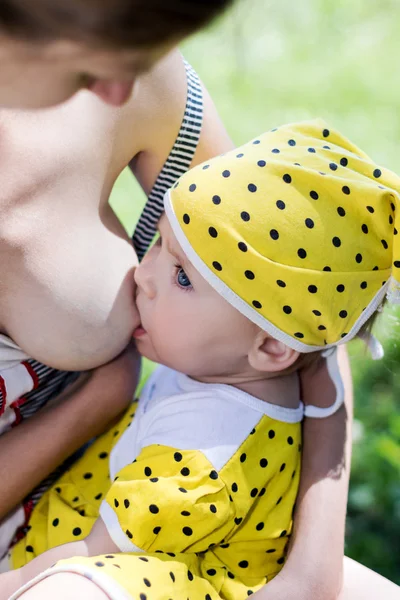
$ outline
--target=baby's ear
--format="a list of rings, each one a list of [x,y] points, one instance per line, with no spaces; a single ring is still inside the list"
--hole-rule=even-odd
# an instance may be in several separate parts
[[[299,352],[295,351],[285,344],[271,337],[262,330],[256,336],[252,347],[248,355],[250,365],[255,369],[262,372],[278,372],[286,369],[293,365],[299,356]]]

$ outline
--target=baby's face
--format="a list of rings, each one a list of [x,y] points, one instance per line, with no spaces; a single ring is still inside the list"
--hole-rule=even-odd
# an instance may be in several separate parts
[[[190,264],[175,237],[165,215],[160,219],[159,228],[160,238],[148,253],[136,271],[135,278],[137,285],[137,303],[142,325],[133,333],[137,346],[141,354],[156,362],[166,365],[190,376],[208,381],[217,380],[229,381],[234,377],[246,374],[249,368],[248,357],[249,350],[259,329],[221,297]]]

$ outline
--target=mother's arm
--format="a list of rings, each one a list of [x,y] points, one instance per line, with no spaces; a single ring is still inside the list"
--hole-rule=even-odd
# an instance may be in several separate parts
[[[345,390],[345,401],[343,406],[330,417],[321,419],[305,418],[303,430],[303,449],[302,472],[291,544],[286,564],[280,574],[266,586],[256,594],[257,600],[336,600],[339,596],[343,579],[344,536],[351,454],[352,388],[350,369],[346,349],[342,346],[338,351],[340,371]],[[311,369],[302,375],[305,400],[307,404],[325,407],[332,405],[335,397],[335,391],[324,365],[315,371]]]
[[[126,362],[132,359],[124,356],[93,372],[77,391],[56,405],[45,409],[18,427],[0,437],[0,456],[8,459],[0,461],[0,481],[7,481],[7,486],[2,486],[0,497],[0,519],[16,506],[40,481],[90,438],[103,432],[113,418],[121,412],[131,398],[137,382],[135,368],[126,369]],[[185,108],[187,92],[187,79],[182,57],[178,51],[174,51],[147,74],[142,77],[132,98],[121,110],[121,117],[118,121],[118,141],[115,145],[114,154],[122,154],[116,159],[117,164],[126,164],[132,156],[137,155],[132,164],[134,173],[146,192],[149,192],[174,143],[180,128]],[[204,118],[201,136],[193,164],[207,159],[232,147],[231,142],[219,118],[209,95],[204,90]]]
[[[344,531],[349,473],[352,403],[351,379],[345,352],[341,351],[341,368],[346,390],[345,407],[329,418],[319,420],[306,419],[304,427],[303,474],[301,480],[292,544],[286,565],[281,574],[258,593],[260,600],[287,598],[308,598],[329,600],[338,594],[341,584],[344,538]],[[140,106],[140,96],[151,100],[151,111],[147,103],[144,108],[142,121],[144,134],[143,148],[131,165],[135,174],[145,191],[149,192],[169,153],[180,127],[185,106],[187,85],[185,70],[180,54],[175,51],[168,56],[150,75],[141,82],[142,88],[138,93]],[[204,120],[199,145],[192,165],[196,164],[233,147],[208,94],[204,89]],[[322,381],[317,381],[315,375],[311,377],[305,391],[307,403],[321,406],[334,404],[335,389],[329,390],[329,376],[322,373]],[[321,388],[326,393],[321,405]],[[152,116],[150,123],[146,118],[146,114]],[[305,596],[300,596],[301,586]]]
[[[304,424],[302,479],[295,518],[294,539],[288,560],[287,566],[303,573],[305,585],[309,597],[314,599],[335,600],[339,594],[342,585],[344,548],[345,526],[351,459],[353,403],[351,372],[346,348],[342,346],[338,350],[338,360],[345,391],[344,405],[332,416],[322,419],[306,418]],[[305,392],[306,402],[313,405],[328,406],[333,404],[335,393],[326,369],[320,369],[319,373],[304,374]]]
[[[187,76],[182,56],[178,50],[174,50],[147,74],[141,77],[131,101],[122,110],[122,115],[119,123],[120,131],[119,138],[124,140],[121,145],[121,152],[130,159],[134,150],[135,157],[130,163],[131,169],[146,193],[150,192],[155,181],[171,151],[180,129],[185,109],[187,97]],[[233,144],[225,129],[207,90],[203,87],[203,123],[199,143],[192,162],[192,166],[233,148]]]
[[[0,437],[0,481],[7,485],[1,485],[0,502],[0,519],[7,515],[33,488],[75,451],[91,438],[104,432],[110,424],[126,407],[133,396],[137,382],[139,361],[136,351],[130,348],[121,355],[106,365],[88,374],[80,386],[69,389],[52,405],[40,411],[33,417]]]

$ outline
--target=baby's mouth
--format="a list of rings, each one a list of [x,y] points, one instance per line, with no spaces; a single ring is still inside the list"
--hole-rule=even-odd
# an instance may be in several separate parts
[[[133,338],[137,339],[141,337],[147,333],[145,329],[140,325],[139,325],[134,331],[132,335],[133,337]]]

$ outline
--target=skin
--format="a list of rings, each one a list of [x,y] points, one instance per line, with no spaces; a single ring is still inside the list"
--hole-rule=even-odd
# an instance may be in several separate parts
[[[298,353],[271,338],[225,301],[186,260],[164,214],[159,223],[160,238],[134,273],[137,286],[137,302],[141,323],[134,333],[137,346],[142,355],[184,372],[202,382],[216,382],[234,386],[265,401],[286,407],[298,407],[300,400],[297,373],[280,375],[298,359]],[[119,549],[112,540],[102,520],[98,518],[89,536],[85,540],[74,542],[49,550],[20,569],[0,577],[0,600],[7,598],[14,591],[60,559],[76,556],[93,556],[105,553],[118,553]]]
[[[18,468],[11,469],[7,461],[0,462],[0,481],[7,481],[7,486],[3,486],[0,497],[0,511],[4,516],[30,493],[34,484],[41,481],[47,474],[55,469],[71,455],[71,451],[79,448],[89,440],[104,432],[114,420],[118,419],[132,398],[138,381],[138,371],[139,363],[137,354],[134,348],[130,347],[118,357],[106,365],[88,373],[77,383],[66,390],[53,402],[17,427],[0,437],[0,454],[9,457],[11,463],[18,464]],[[28,458],[26,448],[35,449]],[[24,456],[26,460],[20,461],[16,457]],[[48,436],[49,430],[54,435]]]
[[[88,580],[78,575],[67,573],[60,573],[47,578],[20,596],[21,600],[44,600],[56,598],[60,600],[70,600],[81,596],[89,600],[109,600],[109,596]],[[374,600],[379,596],[387,600],[399,600],[399,588],[392,584],[372,571],[346,558],[345,565],[346,583],[338,600]],[[275,597],[276,600],[287,599],[289,595],[283,594]],[[382,592],[382,596],[375,595]],[[314,598],[317,596],[310,596],[307,598]]]
[[[138,347],[143,354],[175,368],[179,365],[181,369],[202,382],[217,382],[233,385],[264,400],[284,406],[294,406],[289,397],[299,403],[296,374],[280,375],[298,359],[298,354],[283,344],[272,339],[225,301],[186,260],[164,214],[159,223],[160,238],[136,270],[137,300],[141,323],[134,335]],[[336,531],[325,517],[327,508],[332,513],[337,510],[341,513],[345,502],[348,480],[345,467],[327,477],[320,471],[324,486],[315,485],[314,477],[322,465],[314,451],[314,463],[302,477],[306,483],[302,485],[299,500],[304,496],[303,507],[312,504],[314,511],[321,499],[320,514],[312,515],[322,529],[319,536],[315,537],[315,530],[302,531],[304,522],[295,525],[298,537],[299,527],[304,540],[301,549],[298,543],[293,544],[286,566],[278,576],[256,595],[261,598],[323,598],[327,599],[374,598],[378,592],[393,600],[397,597],[398,587],[349,560],[345,561],[345,584],[334,592],[329,582],[329,573],[326,569],[327,581],[315,575],[315,565],[310,564],[310,556],[314,556],[321,572],[325,573],[325,561],[314,553],[319,544],[322,558],[328,533],[334,547],[340,545],[344,532],[342,528]],[[59,560],[76,556],[95,556],[120,551],[109,535],[102,520],[98,519],[86,540],[74,542],[49,550],[20,569],[1,576],[0,600],[5,599],[17,589]],[[84,594],[99,600],[108,596],[94,585],[74,574],[53,574],[23,594],[21,599],[54,598],[57,586],[63,583],[65,599]],[[339,451],[344,445],[343,438],[335,447],[327,444],[332,464],[338,466],[343,457]],[[336,421],[330,417],[327,421],[331,430],[330,440],[339,432]],[[321,371],[314,374],[311,369],[304,377],[313,377],[316,382],[322,377]],[[370,582],[360,587],[356,580],[357,573]],[[337,558],[333,552],[330,556],[330,567],[340,568],[332,562]],[[306,438],[304,442],[306,452],[311,441]],[[342,419],[346,411],[343,406],[340,412]],[[229,357],[220,355],[229,351]],[[338,520],[332,519],[336,528]],[[165,345],[166,338],[171,342]]]
[[[116,178],[128,163],[148,194],[169,152],[180,126],[185,102],[186,76],[180,55],[176,52],[166,57],[152,72],[139,80],[129,101],[121,108],[107,106],[87,91],[81,92],[63,106],[35,113],[0,111],[0,137],[7,146],[7,153],[0,153],[0,178],[3,184],[0,194],[0,254],[3,264],[9,265],[0,284],[0,330],[10,337],[30,355],[47,365],[66,370],[90,369],[111,360],[125,348],[138,321],[134,300],[134,270],[137,260],[130,240],[107,202]],[[231,145],[210,101],[206,98],[206,120],[201,141],[195,158],[196,162]],[[182,90],[181,103],[176,104],[176,89]],[[216,140],[211,137],[211,129],[218,133]]]
[[[130,239],[108,205],[109,194],[118,175],[128,163],[145,191],[149,192],[170,151],[180,127],[186,99],[186,75],[180,54],[173,51],[148,73],[138,79],[133,94],[122,108],[107,105],[85,89],[64,105],[38,112],[0,111],[0,254],[2,265],[7,264],[0,282],[0,331],[12,337],[30,355],[48,365],[69,370],[83,370],[95,368],[115,358],[126,347],[139,320],[134,300],[135,290],[133,271],[137,261]],[[25,492],[34,488],[58,464],[94,435],[103,431],[107,423],[119,414],[130,397],[122,383],[123,394],[111,385],[108,394],[103,393],[104,385],[95,378],[82,376],[77,394],[54,406],[50,413],[41,414],[0,437],[1,453],[9,458],[1,464],[0,476],[9,482],[0,495],[0,519],[14,506]],[[233,147],[205,90],[205,99],[203,128],[194,164]],[[30,447],[41,450],[32,454],[29,469],[22,473],[20,466],[20,448],[25,447],[28,438]],[[51,415],[52,436],[43,436],[42,415],[48,428]],[[90,414],[90,428],[81,413]],[[109,402],[111,392],[116,394],[115,401]],[[127,381],[131,382],[131,374],[126,373]]]
[[[282,600],[293,597],[297,600],[351,598],[355,591],[355,578],[352,574],[354,563],[345,558],[343,562],[345,523],[351,458],[352,400],[352,388],[350,367],[345,347],[338,348],[338,360],[341,376],[345,386],[345,401],[340,410],[330,417],[322,419],[305,418],[303,425],[302,473],[296,508],[292,538],[287,561],[283,570],[271,583],[255,594],[256,600]],[[312,365],[301,373],[302,388],[307,391],[307,402],[313,405],[329,406],[334,392],[325,365]],[[380,597],[382,581],[377,577],[366,598]],[[327,540],[329,540],[329,553],[327,553]]]
[[[271,403],[271,384],[273,377],[292,365],[300,355],[283,344],[274,340],[223,299],[187,261],[173,233],[167,218],[163,215],[159,223],[159,239],[134,273],[137,286],[137,303],[142,325],[133,333],[138,350],[143,356],[184,373],[204,383],[221,383],[234,386]],[[273,393],[272,401],[283,406],[298,406],[297,394]]]
[[[0,330],[35,348],[46,363],[79,369],[103,363],[124,346],[124,326],[132,331],[137,325],[133,306],[128,299],[133,287],[131,275],[135,260],[128,248],[128,242],[112,216],[105,217],[109,190],[123,166],[131,161],[135,175],[148,193],[168,153],[178,129],[184,106],[185,80],[179,58],[164,62],[147,77],[137,77],[156,58],[129,53],[110,53],[60,40],[49,46],[22,43],[3,36],[0,40],[0,106],[19,108],[48,107],[68,99],[78,90],[90,90],[114,107],[127,101],[124,109],[107,109],[83,91],[61,109],[34,117],[6,111],[0,114],[0,145],[8,151],[0,153],[0,174],[3,190],[0,196],[0,252],[2,263],[8,265],[0,285]],[[332,491],[329,476],[332,461],[327,452],[321,453],[321,438],[326,447],[334,425],[343,440],[343,415],[338,414],[321,423],[311,452],[305,448],[303,472],[309,472],[309,480],[302,479],[292,550],[303,547],[299,532],[313,531],[318,539],[319,523],[310,517],[326,498],[327,489]],[[31,488],[50,471],[54,452],[69,454],[81,444],[82,420],[75,404],[70,399],[54,408],[52,426],[53,436],[49,439],[35,468],[36,479],[27,473]],[[98,300],[97,295],[103,286],[91,278],[97,264],[122,265],[114,276],[116,288],[126,290],[117,299],[127,308],[114,339],[104,327],[104,314],[114,317],[112,295]],[[195,163],[232,148],[209,99],[206,95],[205,120]],[[74,280],[68,281],[59,266],[65,264],[75,237],[60,236],[60,222],[76,228],[76,216],[97,252],[85,259],[84,244],[72,258],[74,274],[83,272],[88,279],[77,283],[85,285],[78,298],[72,296],[78,287]],[[47,580],[27,593],[27,597],[60,597],[61,589],[66,599],[79,596],[80,577],[65,574]],[[275,578],[275,600],[280,590],[285,598],[300,598],[298,584],[305,558],[303,553],[302,562],[293,561],[292,576]],[[2,453],[7,454],[10,473],[20,472],[16,449],[21,441],[19,427],[2,437]],[[95,418],[110,407],[109,397],[101,404],[97,395],[87,395],[87,411]],[[38,420],[27,423],[23,433],[30,436],[32,448],[42,442],[43,436]],[[93,320],[87,325],[83,317],[91,290],[96,290]],[[36,299],[37,328],[22,317],[33,308],[25,298]],[[330,518],[331,530],[341,530],[345,512],[343,508]],[[87,581],[84,597],[104,598],[104,594]],[[381,579],[369,577],[369,590],[379,595]],[[327,392],[312,404],[332,404],[331,392]],[[59,219],[47,211],[59,199]],[[310,565],[319,551],[319,545],[309,547]],[[343,539],[330,551],[341,558]],[[334,490],[343,507],[343,487],[335,485]],[[43,132],[53,132],[53,146],[43,139]],[[23,293],[17,294],[18,303],[13,308],[12,291],[18,292],[21,284]],[[326,560],[321,579],[333,571]],[[76,333],[85,344],[83,350],[73,340]],[[351,568],[344,573],[347,580],[356,581]],[[80,198],[84,181],[85,205],[73,199]],[[56,244],[58,248],[58,262],[50,259]],[[307,579],[318,580],[319,571],[317,567]],[[93,339],[93,332],[101,323],[99,338]],[[67,416],[71,424],[68,433],[63,425]],[[315,427],[310,430],[310,448],[315,435]],[[312,388],[306,388],[306,398],[312,398]],[[104,343],[112,338],[114,346],[110,349]],[[100,216],[104,228],[93,223]],[[329,390],[329,381],[325,372],[325,390]],[[318,494],[307,494],[309,489],[318,489]],[[292,588],[287,590],[287,580],[294,582]],[[335,442],[340,454],[345,448]],[[2,501],[8,494],[8,489],[2,491]],[[342,478],[347,482],[348,466]],[[103,261],[100,248],[109,260]],[[260,594],[268,594],[269,585]],[[86,332],[81,336],[82,321]],[[8,143],[10,138],[15,142],[10,148]],[[306,595],[308,581],[302,588]],[[47,244],[40,243],[44,234]],[[42,318],[47,311],[49,320]]]
[[[109,104],[119,106],[129,100],[135,82],[140,75],[146,72],[175,45],[176,40],[153,49],[126,51],[122,50],[116,51],[94,48],[81,43],[65,40],[58,40],[44,44],[15,39],[5,35],[0,35],[0,106],[21,109],[34,109],[50,107],[65,102],[82,89],[89,89]]]

